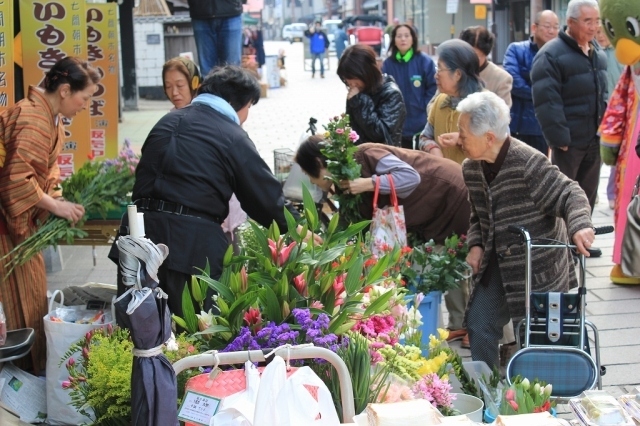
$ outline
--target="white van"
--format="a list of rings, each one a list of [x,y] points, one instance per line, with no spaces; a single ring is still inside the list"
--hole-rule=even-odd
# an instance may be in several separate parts
[[[307,29],[307,25],[303,23],[294,23],[289,25],[285,25],[282,30],[282,39],[288,41],[292,43],[295,41],[302,41],[304,34],[305,30]]]
[[[334,40],[335,36],[335,32],[338,28],[338,24],[342,23],[342,20],[338,19],[334,19],[330,20],[325,20],[322,25],[325,31],[330,42],[329,51],[335,52],[335,45]]]

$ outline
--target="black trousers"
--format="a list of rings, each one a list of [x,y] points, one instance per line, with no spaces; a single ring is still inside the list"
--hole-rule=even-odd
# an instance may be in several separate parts
[[[551,162],[555,165],[569,178],[576,181],[585,192],[589,202],[592,212],[594,208],[599,182],[601,162],[600,149],[598,139],[594,139],[589,145],[578,147],[569,147],[567,151],[563,151],[558,148],[552,148]]]

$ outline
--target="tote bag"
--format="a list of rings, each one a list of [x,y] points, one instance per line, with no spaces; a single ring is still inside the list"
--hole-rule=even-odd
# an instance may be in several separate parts
[[[89,419],[77,412],[75,408],[70,405],[71,399],[68,390],[62,388],[63,381],[68,380],[68,372],[64,363],[61,364],[62,358],[72,345],[84,337],[86,333],[109,324],[115,325],[114,321],[115,315],[112,302],[112,312],[104,312],[97,323],[87,324],[72,322],[60,321],[59,318],[70,320],[85,318],[99,317],[101,311],[93,310],[87,310],[85,306],[63,306],[64,298],[62,291],[56,290],[53,294],[49,303],[49,312],[43,319],[47,345],[46,379],[47,397],[47,424],[56,425],[77,425],[87,423]],[[60,304],[54,309],[54,303],[57,295],[60,295]]]
[[[640,185],[640,176],[638,176],[633,192],[632,197],[627,210],[627,222],[623,236],[621,259],[621,267],[624,274],[634,277],[640,277],[640,253],[637,251],[640,246],[640,197],[639,193]]]
[[[391,249],[396,246],[405,247],[407,243],[406,226],[403,206],[399,206],[393,179],[391,175],[387,175],[391,190],[390,195],[392,205],[382,208],[378,208],[378,198],[380,186],[380,177],[377,175],[374,194],[372,223],[370,229],[372,245],[371,249],[374,256],[381,257]]]

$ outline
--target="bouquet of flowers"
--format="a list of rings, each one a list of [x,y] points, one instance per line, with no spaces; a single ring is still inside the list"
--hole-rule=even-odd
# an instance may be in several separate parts
[[[22,265],[39,252],[50,246],[56,247],[60,241],[66,241],[69,245],[77,238],[84,238],[87,234],[81,227],[89,214],[96,213],[105,218],[108,211],[120,205],[133,188],[135,168],[140,158],[130,149],[130,142],[126,140],[123,149],[116,159],[103,161],[88,161],[77,171],[61,183],[62,193],[66,200],[83,205],[85,209],[85,215],[75,226],[65,219],[51,215],[35,232],[0,260],[8,259],[7,266],[7,277],[16,266]]]
[[[470,276],[470,268],[466,261],[468,250],[465,235],[458,236],[454,234],[446,239],[443,247],[437,247],[433,240],[421,245],[415,245],[411,254],[411,266],[404,269],[403,273],[409,280],[409,286],[414,288],[415,292],[421,292],[426,294],[432,291],[439,291],[444,292],[450,289],[458,287],[459,281]]]
[[[131,420],[131,373],[133,362],[133,347],[128,330],[119,328],[113,328],[109,325],[104,329],[100,328],[88,333],[69,349],[61,361],[69,373],[69,379],[62,383],[62,387],[70,392],[72,406],[94,424],[129,424]],[[163,352],[169,361],[173,363],[185,357],[198,354],[193,338],[182,335],[169,340],[163,348]],[[178,404],[184,393],[185,384],[189,377],[200,373],[199,369],[189,369],[178,375]]]
[[[327,158],[327,169],[332,175],[331,179],[334,183],[336,194],[334,198],[339,202],[340,215],[345,225],[347,224],[359,222],[363,219],[359,211],[360,198],[360,194],[355,195],[348,193],[344,193],[341,189],[339,183],[344,180],[353,180],[360,177],[361,167],[355,160],[354,154],[357,150],[355,143],[359,138],[358,134],[349,126],[349,115],[342,114],[331,119],[325,127],[326,131],[324,134],[325,141],[322,146],[321,151],[323,155]]]
[[[505,415],[527,414],[548,411],[555,405],[555,402],[551,402],[550,398],[552,390],[552,385],[536,380],[531,381],[518,375],[512,381],[512,385],[504,390],[500,407],[500,414]]]

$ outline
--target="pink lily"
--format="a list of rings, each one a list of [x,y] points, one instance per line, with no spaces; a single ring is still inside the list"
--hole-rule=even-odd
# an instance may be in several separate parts
[[[259,324],[263,321],[262,320],[261,314],[259,310],[254,308],[249,308],[249,310],[244,314],[243,318],[247,325],[252,326]]]
[[[304,277],[305,273],[303,273],[293,278],[294,287],[295,287],[299,294],[306,298],[307,295],[307,285],[306,281]]]
[[[278,253],[278,244],[269,238],[268,242],[272,257],[273,262],[278,266],[282,266],[287,261],[291,251],[296,245],[295,241],[288,245],[283,245]]]
[[[248,286],[248,276],[245,267],[243,266],[240,271],[240,289],[242,294],[246,293]]]

